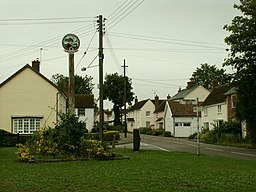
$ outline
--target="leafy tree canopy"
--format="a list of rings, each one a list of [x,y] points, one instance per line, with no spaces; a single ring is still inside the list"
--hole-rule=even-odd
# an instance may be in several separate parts
[[[219,84],[220,85],[225,84],[230,82],[230,75],[226,74],[226,72],[223,68],[219,69],[214,65],[210,65],[206,63],[205,64],[201,64],[201,67],[196,69],[193,73],[191,79],[190,77],[191,82],[193,82],[199,85],[201,85],[207,89],[211,89],[213,80],[217,80]]]
[[[240,120],[246,120],[247,126],[247,133],[253,137],[254,144],[256,141],[256,99],[255,101],[256,95],[256,34],[256,0],[240,0],[240,4],[235,4],[234,8],[240,11],[241,15],[237,16],[233,19],[231,24],[224,26],[224,29],[229,32],[231,32],[229,36],[225,38],[225,42],[230,46],[229,52],[230,52],[228,57],[225,61],[224,65],[228,66],[232,66],[236,70],[233,81],[238,90],[238,94],[237,115]]]
[[[75,94],[92,94],[92,92],[94,84],[92,83],[92,79],[94,79],[90,76],[87,76],[87,75],[83,77],[78,75],[75,75]],[[56,74],[52,76],[52,80],[63,92],[67,93],[68,91],[69,77],[67,77],[61,74]]]
[[[110,101],[114,104],[114,109],[115,117],[114,124],[116,125],[121,124],[120,119],[120,109],[123,105],[124,107],[124,77],[118,74],[119,73],[115,73],[113,74],[108,74],[106,75],[103,87],[103,93],[104,99],[108,99]],[[127,77],[125,77],[126,85],[126,99],[127,103],[131,103],[132,102],[134,93],[132,91],[132,86],[131,79],[130,79]]]

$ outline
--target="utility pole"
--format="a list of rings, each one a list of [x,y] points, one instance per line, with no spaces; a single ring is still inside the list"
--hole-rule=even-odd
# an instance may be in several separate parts
[[[199,124],[199,100],[200,99],[196,98],[197,110],[197,154],[199,157],[200,153],[200,139]]]
[[[124,127],[125,138],[127,138],[127,125],[126,110],[126,67],[127,67],[125,63],[125,58],[124,61],[124,65],[122,66],[124,69],[124,121],[125,129]]]
[[[99,130],[100,138],[103,138],[103,125],[104,121],[103,100],[103,61],[104,57],[103,50],[103,20],[102,15],[99,15],[98,19],[99,29],[99,53],[98,51],[99,59],[99,113]]]

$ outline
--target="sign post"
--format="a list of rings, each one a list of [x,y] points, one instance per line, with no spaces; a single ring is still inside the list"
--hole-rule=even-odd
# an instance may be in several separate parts
[[[74,53],[78,51],[78,49],[80,46],[80,41],[78,37],[76,35],[72,34],[68,34],[64,36],[62,40],[62,45],[64,49],[64,51],[68,53],[69,55],[69,115],[71,116],[75,114],[75,93],[74,86],[75,88],[74,70]]]

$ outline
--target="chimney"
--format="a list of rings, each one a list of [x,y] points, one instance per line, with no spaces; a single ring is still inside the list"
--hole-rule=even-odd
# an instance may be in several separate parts
[[[181,87],[179,87],[178,92],[178,93],[181,92]],[[169,94],[168,93],[168,95],[169,95]]]
[[[37,60],[32,61],[32,68],[39,73],[40,73],[40,62],[37,58]]]
[[[139,103],[138,102],[138,99],[136,95],[135,97],[135,104]]]
[[[212,89],[215,89],[218,85],[218,81],[217,80],[213,80],[212,83]]]
[[[185,88],[189,89],[196,85],[196,83],[192,81],[188,81],[190,82],[187,82],[187,87]]]
[[[155,110],[158,108],[159,104],[159,98],[156,94],[155,99]]]
[[[171,97],[168,93],[167,98],[168,101],[169,99],[170,101]]]

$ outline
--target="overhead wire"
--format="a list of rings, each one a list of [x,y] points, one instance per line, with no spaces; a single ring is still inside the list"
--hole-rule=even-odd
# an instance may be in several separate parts
[[[84,53],[83,54],[83,55],[77,64],[75,70],[76,70],[83,59],[87,53],[89,49],[93,39],[94,39],[94,38],[96,34],[96,30],[95,32],[90,40],[88,45]]]
[[[143,0],[139,2],[140,1],[136,0],[134,3],[127,8],[119,15],[111,22],[110,21],[109,26],[108,30],[109,30],[119,23],[120,22],[125,18],[137,8],[145,1]],[[139,3],[136,6],[136,4],[138,1]],[[135,7],[132,7],[133,6]],[[116,21],[117,20],[119,21]]]

